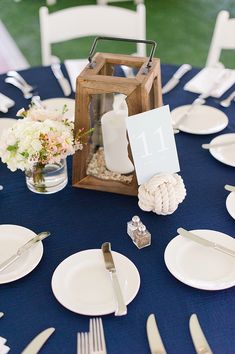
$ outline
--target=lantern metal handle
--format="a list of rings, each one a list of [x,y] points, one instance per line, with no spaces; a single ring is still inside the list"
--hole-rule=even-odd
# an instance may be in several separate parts
[[[151,40],[146,40],[132,39],[126,38],[110,37],[98,36],[100,37],[96,37],[93,43],[88,57],[89,63],[90,68],[93,68],[95,63],[92,62],[92,58],[93,58],[96,47],[99,40],[106,40],[117,41],[130,42],[139,43],[150,44],[152,45],[148,61],[146,66],[147,72],[151,66],[153,56],[155,52],[157,44],[155,41]]]

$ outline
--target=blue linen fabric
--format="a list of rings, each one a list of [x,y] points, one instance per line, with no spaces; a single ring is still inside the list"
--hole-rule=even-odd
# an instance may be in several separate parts
[[[186,354],[195,353],[189,331],[189,316],[196,312],[214,354],[235,354],[235,288],[219,291],[204,291],[192,288],[180,282],[169,273],[164,262],[164,250],[171,239],[175,237],[177,228],[181,226],[187,229],[213,229],[233,236],[235,232],[235,223],[226,210],[225,201],[228,194],[224,189],[224,184],[235,184],[235,168],[225,165],[214,159],[208,151],[202,150],[201,144],[209,142],[216,135],[200,136],[181,133],[175,136],[181,168],[181,173],[187,189],[187,197],[174,214],[167,216],[160,216],[140,210],[135,197],[75,188],[71,184],[71,159],[68,159],[69,167],[69,184],[60,192],[50,195],[38,195],[27,190],[23,173],[19,171],[12,173],[0,162],[0,182],[5,188],[0,193],[0,223],[22,225],[36,232],[49,229],[52,235],[44,243],[44,253],[41,262],[30,274],[12,283],[0,285],[0,310],[6,313],[0,321],[0,335],[7,338],[12,354],[19,354],[34,336],[47,327],[55,327],[56,331],[44,346],[40,352],[47,354],[76,354],[76,335],[78,331],[87,331],[89,318],[69,311],[56,301],[51,289],[51,279],[54,271],[58,264],[70,255],[83,250],[100,248],[103,242],[108,241],[112,242],[112,249],[125,255],[137,266],[141,279],[140,289],[135,299],[129,304],[127,316],[116,317],[112,314],[103,317],[107,349],[110,354],[145,354],[150,353],[146,333],[146,320],[150,313],[155,313],[163,341],[169,354]],[[64,96],[49,67],[39,67],[23,71],[22,74],[29,83],[36,85],[41,99]],[[152,234],[152,246],[138,250],[126,233],[126,224],[134,214],[138,214]],[[170,105],[170,109],[192,102],[197,95],[183,90],[183,85],[199,71],[195,68],[184,76],[177,88],[164,96],[164,103]],[[0,117],[14,117],[18,109],[27,106],[28,102],[17,89],[4,83],[5,74],[0,79],[0,91],[14,99],[17,104],[6,114],[1,113]],[[235,132],[235,109],[234,104],[228,109],[219,108],[229,116],[229,125],[222,133]],[[176,70],[176,66],[162,65],[162,83],[166,83]],[[214,99],[208,98],[207,104],[218,107]]]

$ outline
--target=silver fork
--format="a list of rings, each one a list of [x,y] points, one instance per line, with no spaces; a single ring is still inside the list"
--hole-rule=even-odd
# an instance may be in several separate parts
[[[90,354],[89,349],[89,333],[87,332],[79,332],[77,335],[77,354]]]
[[[89,328],[89,342],[90,354],[106,354],[106,347],[104,333],[103,327],[102,320],[101,318],[92,318],[94,319],[90,319]]]

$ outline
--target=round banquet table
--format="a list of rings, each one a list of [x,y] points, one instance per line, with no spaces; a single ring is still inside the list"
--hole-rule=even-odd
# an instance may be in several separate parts
[[[52,354],[76,354],[77,331],[88,331],[89,317],[71,312],[62,306],[54,297],[51,287],[51,279],[56,266],[70,255],[83,250],[100,248],[103,242],[108,241],[112,243],[112,249],[128,257],[138,268],[142,280],[138,294],[128,306],[128,316],[116,317],[112,314],[103,316],[107,350],[111,354],[146,354],[150,352],[146,334],[146,321],[149,314],[155,313],[161,335],[168,354],[195,353],[189,330],[189,318],[192,313],[196,313],[209,343],[215,354],[233,354],[235,350],[235,287],[218,291],[206,291],[193,288],[182,283],[172,276],[167,269],[164,262],[164,251],[170,240],[176,236],[178,227],[189,229],[210,229],[220,231],[233,237],[235,233],[235,222],[226,210],[225,202],[228,194],[224,189],[225,184],[235,184],[235,169],[219,162],[210,155],[209,151],[203,150],[200,146],[219,134],[235,132],[235,104],[226,109],[218,106],[214,99],[208,97],[207,104],[219,108],[227,114],[229,121],[227,128],[221,133],[210,135],[196,135],[181,133],[175,136],[181,169],[181,175],[187,188],[187,197],[175,212],[168,216],[160,216],[140,210],[135,197],[75,188],[71,184],[71,159],[68,159],[69,184],[61,191],[51,195],[41,195],[30,192],[26,187],[24,174],[20,171],[13,173],[4,164],[0,162],[0,183],[5,187],[0,193],[0,223],[21,225],[37,232],[50,229],[52,236],[45,240],[43,258],[37,267],[28,275],[14,282],[0,285],[0,310],[6,314],[0,321],[0,336],[7,338],[12,354],[19,354],[34,336],[46,328],[55,327],[55,332],[43,347],[39,353]],[[42,99],[64,96],[49,67],[36,67],[21,72],[22,76],[31,84],[35,85]],[[152,234],[152,245],[141,250],[137,249],[126,232],[126,224],[134,214],[139,216]],[[164,96],[164,104],[169,104],[171,110],[178,106],[191,103],[198,95],[183,90],[183,85],[200,70],[195,68],[182,78],[179,85],[173,90]],[[17,110],[28,105],[27,101],[18,90],[4,82],[5,75],[0,75],[0,92],[14,99],[16,103],[7,114],[0,112],[0,117],[15,117]],[[162,65],[162,83],[166,83],[178,67],[171,65]]]

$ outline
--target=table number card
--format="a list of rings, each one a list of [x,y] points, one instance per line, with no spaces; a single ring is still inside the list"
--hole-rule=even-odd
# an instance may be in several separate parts
[[[129,139],[136,171],[138,184],[142,184],[146,182],[157,173],[174,173],[180,171],[178,156],[176,148],[170,113],[169,106],[164,106],[159,108],[158,108],[135,115],[126,118],[126,122]]]

